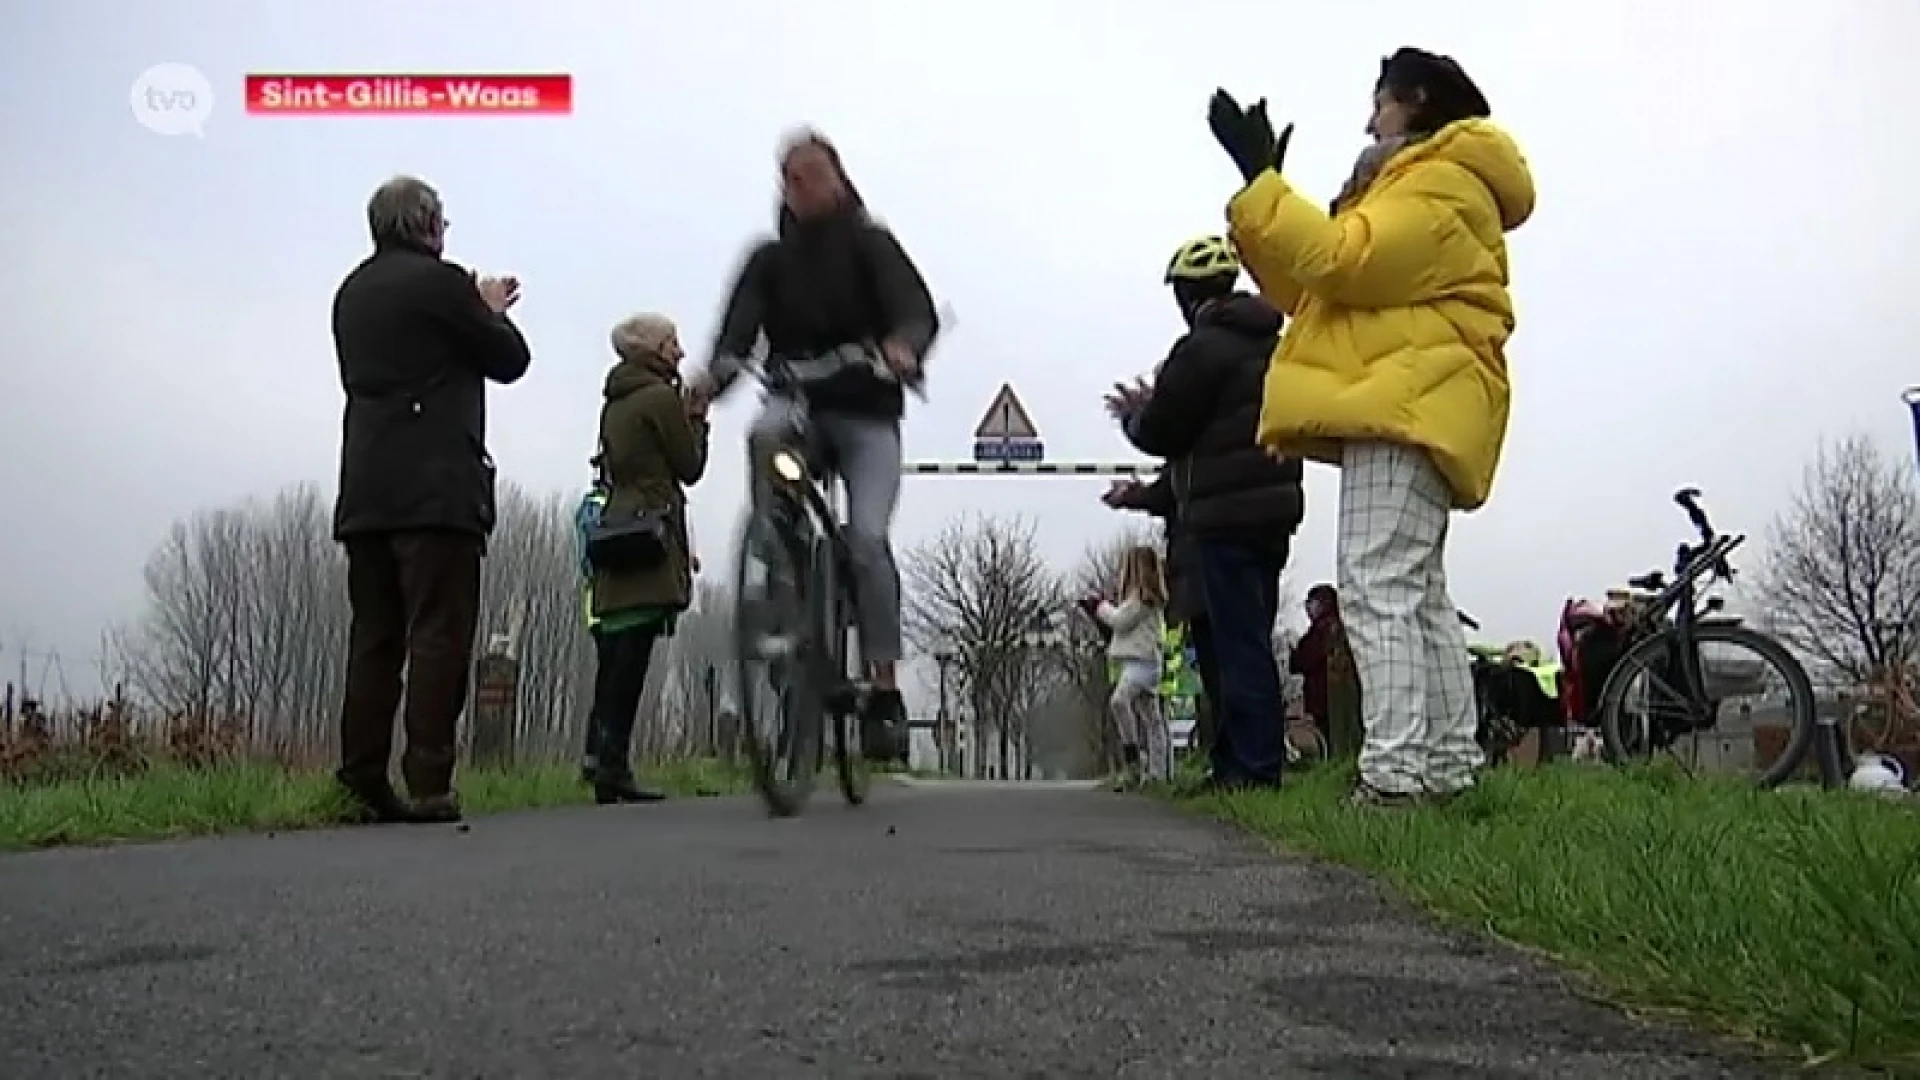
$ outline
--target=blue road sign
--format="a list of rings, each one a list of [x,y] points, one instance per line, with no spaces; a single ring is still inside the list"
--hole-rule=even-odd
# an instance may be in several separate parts
[[[973,457],[976,462],[1038,462],[1044,460],[1044,444],[1036,439],[975,439]]]

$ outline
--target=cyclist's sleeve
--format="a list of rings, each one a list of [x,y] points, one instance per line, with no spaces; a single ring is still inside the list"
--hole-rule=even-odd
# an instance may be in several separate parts
[[[761,335],[766,309],[766,270],[771,244],[761,244],[746,260],[737,274],[721,319],[707,373],[717,389],[723,391],[737,378],[744,364],[756,349]]]
[[[900,339],[918,356],[925,356],[939,332],[939,321],[930,292],[920,272],[890,230],[875,225],[871,233],[873,272],[892,335]]]

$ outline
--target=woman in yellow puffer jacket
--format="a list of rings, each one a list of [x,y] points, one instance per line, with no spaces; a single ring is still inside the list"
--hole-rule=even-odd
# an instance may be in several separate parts
[[[1249,182],[1228,206],[1230,236],[1264,295],[1293,316],[1269,366],[1258,438],[1275,453],[1307,457],[1341,467],[1338,574],[1345,623],[1361,684],[1366,734],[1357,803],[1399,805],[1425,796],[1448,797],[1471,785],[1482,756],[1474,740],[1475,712],[1465,641],[1445,582],[1444,557],[1450,510],[1476,510],[1488,500],[1508,421],[1509,385],[1504,348],[1514,326],[1505,235],[1530,218],[1536,196],[1527,163],[1513,140],[1490,121],[1485,97],[1452,59],[1404,48],[1383,62],[1368,133],[1374,137],[1329,214],[1297,193],[1279,171],[1291,127],[1275,140],[1262,102],[1243,112],[1223,91],[1214,98],[1212,127]]]

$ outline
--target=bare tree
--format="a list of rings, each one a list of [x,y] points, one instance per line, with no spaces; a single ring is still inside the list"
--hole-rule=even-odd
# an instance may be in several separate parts
[[[989,730],[997,738],[999,775],[1008,777],[1013,770],[1015,745],[1022,741],[1026,714],[1060,684],[1058,667],[1043,650],[1034,648],[1031,635],[1065,611],[1068,600],[1064,584],[1039,553],[1031,521],[973,516],[954,523],[903,559],[905,629],[910,643],[922,652],[951,651],[963,699],[968,704],[976,753],[985,747]]]
[[[1865,436],[1853,435],[1824,446],[1806,470],[1792,505],[1772,522],[1768,532],[1769,546],[1760,576],[1761,599],[1770,628],[1823,672],[1853,683],[1867,680],[1891,661],[1909,660],[1920,613],[1920,496],[1905,464],[1890,462]]]
[[[252,748],[293,760],[332,755],[351,618],[343,554],[332,538],[330,500],[312,485],[301,485],[272,498],[194,514],[175,525],[147,562],[145,607],[138,620],[112,633],[110,652],[139,700],[164,712],[238,719]],[[521,761],[565,759],[578,752],[588,718],[594,663],[573,522],[575,498],[561,492],[537,496],[509,483],[499,492],[500,520],[484,566],[477,652],[495,635],[507,635],[519,664],[518,708],[509,743]],[[725,663],[729,602],[721,590],[707,590],[681,621],[681,633],[660,648],[636,728],[636,749],[644,756],[676,756],[711,743],[704,692],[706,666]]]
[[[142,617],[112,634],[115,651],[137,698],[168,711],[244,721],[250,742],[261,750],[290,754],[311,753],[322,739],[342,681],[346,622],[343,566],[328,532],[328,507],[316,488],[298,485],[268,503],[252,499],[234,508],[200,512],[175,525],[148,561],[145,576],[147,602]]]

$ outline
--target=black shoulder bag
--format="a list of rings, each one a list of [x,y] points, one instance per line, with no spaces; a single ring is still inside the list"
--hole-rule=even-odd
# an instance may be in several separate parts
[[[665,561],[667,553],[667,536],[671,521],[669,511],[644,509],[615,516],[604,511],[588,530],[585,547],[586,560],[594,570],[618,573],[653,569]]]
[[[654,569],[666,560],[667,548],[667,513],[659,510],[642,510],[617,517],[605,514],[589,531],[586,547],[587,562],[597,571],[624,572]]]

